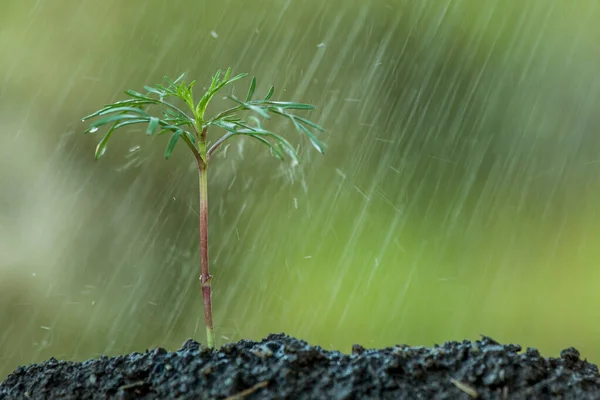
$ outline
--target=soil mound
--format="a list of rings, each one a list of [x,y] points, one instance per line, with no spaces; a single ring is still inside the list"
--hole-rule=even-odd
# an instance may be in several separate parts
[[[529,348],[524,352],[519,345],[502,345],[487,336],[477,341],[450,342],[430,348],[401,345],[382,349],[366,349],[358,345],[353,346],[351,354],[329,351],[283,334],[273,334],[259,342],[244,340],[223,345],[219,350],[209,350],[193,340],[186,341],[180,350],[170,352],[161,348],[115,357],[102,357],[81,362],[59,361],[53,358],[43,363],[19,367],[0,384],[0,399],[269,399],[554,399],[600,399],[600,377],[597,366],[581,359],[578,351],[571,347],[561,352],[560,358],[543,358],[537,350]]]

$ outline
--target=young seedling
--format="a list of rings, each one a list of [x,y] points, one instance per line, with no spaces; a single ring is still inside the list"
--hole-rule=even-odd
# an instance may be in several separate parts
[[[307,137],[309,141],[320,153],[324,153],[324,146],[316,137],[312,130],[323,131],[322,127],[307,119],[290,113],[290,110],[312,110],[314,106],[302,103],[276,101],[270,100],[275,90],[272,85],[263,99],[252,100],[256,87],[256,78],[252,78],[246,98],[241,100],[232,95],[228,97],[235,105],[209,117],[205,116],[208,105],[216,94],[226,86],[248,75],[244,73],[230,78],[231,70],[229,67],[222,78],[220,70],[215,74],[209,88],[196,103],[192,89],[197,81],[185,82],[183,74],[174,80],[165,77],[166,85],[145,86],[146,94],[127,89],[128,99],[106,105],[101,109],[85,117],[82,122],[95,117],[101,117],[91,124],[85,133],[93,133],[106,125],[110,126],[96,147],[95,158],[97,159],[105,153],[108,141],[117,129],[131,125],[142,124],[146,125],[145,133],[149,135],[161,135],[167,133],[171,135],[164,154],[166,160],[170,157],[176,145],[181,141],[188,147],[196,160],[199,179],[199,222],[200,236],[199,245],[201,273],[200,278],[202,288],[207,340],[207,347],[214,348],[214,334],[212,318],[211,284],[212,276],[209,272],[208,241],[208,197],[207,172],[211,157],[220,146],[230,138],[241,135],[248,136],[257,140],[268,147],[273,155],[282,160],[287,156],[297,163],[298,157],[296,150],[284,137],[263,128],[259,117],[267,119],[274,115],[288,119],[300,134]],[[208,138],[209,127],[217,127],[226,131],[221,137],[211,143]],[[147,110],[150,106],[158,106],[161,110],[159,116],[149,114]],[[182,106],[172,103],[170,99],[179,100]],[[253,114],[244,119],[242,115],[249,112]]]

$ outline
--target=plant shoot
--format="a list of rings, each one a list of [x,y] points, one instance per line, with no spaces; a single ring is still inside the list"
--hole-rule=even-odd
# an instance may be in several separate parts
[[[164,156],[167,160],[171,156],[177,144],[181,142],[189,149],[196,161],[199,181],[199,231],[200,277],[203,299],[207,346],[213,348],[215,343],[212,316],[212,303],[211,292],[212,276],[209,271],[208,240],[208,182],[207,177],[209,162],[213,154],[227,141],[233,137],[242,135],[254,138],[269,148],[272,154],[282,160],[288,157],[298,163],[298,155],[295,148],[283,136],[262,128],[261,119],[268,119],[272,116],[283,117],[290,121],[296,130],[310,142],[320,153],[324,153],[324,146],[317,138],[314,131],[324,131],[321,126],[303,117],[291,113],[292,110],[313,110],[314,106],[303,103],[276,101],[270,99],[275,92],[272,85],[262,99],[254,99],[256,79],[252,78],[246,97],[242,100],[232,95],[227,97],[233,102],[232,106],[211,116],[206,116],[206,111],[213,97],[226,86],[247,76],[245,73],[230,77],[232,69],[228,68],[222,77],[220,70],[215,74],[209,87],[199,100],[195,100],[193,90],[196,81],[185,83],[183,74],[174,80],[165,77],[166,85],[145,86],[145,94],[131,90],[127,90],[128,99],[109,104],[92,114],[85,117],[83,121],[98,117],[84,133],[94,133],[107,125],[108,129],[96,147],[95,156],[96,160],[105,153],[108,142],[117,129],[143,123],[147,135],[162,135],[168,133],[170,137],[166,145]],[[212,142],[207,133],[213,127],[222,129],[225,133]],[[155,107],[160,111],[155,114],[149,113],[151,107]]]

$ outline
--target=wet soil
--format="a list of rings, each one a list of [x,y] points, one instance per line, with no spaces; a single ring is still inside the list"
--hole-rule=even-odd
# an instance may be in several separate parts
[[[273,334],[259,342],[245,340],[224,345],[218,350],[212,351],[190,339],[178,350],[173,353],[161,348],[115,357],[103,357],[82,362],[68,362],[51,359],[43,363],[19,367],[0,384],[0,399],[289,399],[579,399],[600,399],[600,377],[597,366],[581,359],[578,351],[572,348],[562,351],[559,358],[543,358],[536,349],[523,349],[517,345],[502,345],[487,336],[477,341],[449,342],[432,348],[401,346],[379,349],[366,349],[358,345],[353,346],[351,354],[324,350],[283,334]]]

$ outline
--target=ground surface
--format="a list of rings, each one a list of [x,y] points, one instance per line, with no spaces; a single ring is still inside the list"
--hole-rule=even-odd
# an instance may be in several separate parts
[[[176,353],[158,349],[116,357],[104,357],[83,362],[68,362],[51,359],[43,363],[18,368],[0,384],[0,399],[236,399],[504,399],[600,399],[600,377],[596,366],[580,359],[578,351],[572,348],[563,351],[560,358],[542,358],[536,349],[523,350],[517,345],[501,345],[486,336],[478,341],[451,342],[432,348],[401,346],[376,350],[354,346],[350,355],[324,350],[283,334],[275,334],[259,342],[245,341],[225,345],[217,351],[210,351],[190,339]]]

